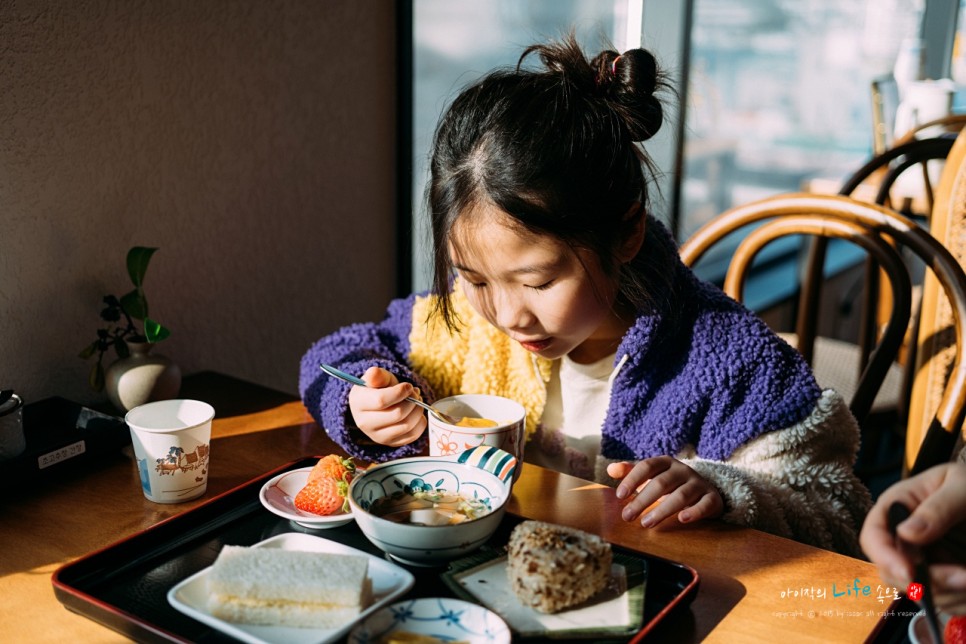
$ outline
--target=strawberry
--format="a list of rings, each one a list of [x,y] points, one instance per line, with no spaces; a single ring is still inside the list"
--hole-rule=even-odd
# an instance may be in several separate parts
[[[308,481],[312,481],[317,478],[322,477],[328,477],[343,481],[347,484],[351,482],[355,472],[356,467],[351,457],[344,458],[336,454],[329,454],[320,459],[310,472],[308,477]]]
[[[947,644],[966,644],[966,615],[951,617],[947,623],[944,630],[944,642]]]
[[[295,506],[300,510],[324,516],[333,514],[338,511],[347,512],[349,508],[347,497],[348,483],[331,477],[319,477],[310,481],[299,491],[294,500]]]

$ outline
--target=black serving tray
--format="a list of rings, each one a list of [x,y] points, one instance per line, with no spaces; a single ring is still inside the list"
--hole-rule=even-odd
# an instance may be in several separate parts
[[[291,462],[216,497],[201,505],[63,566],[52,575],[55,596],[67,608],[137,641],[158,642],[232,642],[233,638],[187,616],[171,606],[166,597],[169,590],[187,577],[211,565],[224,545],[251,545],[285,532],[302,532],[319,536],[380,556],[382,552],[367,540],[354,522],[340,527],[323,530],[310,530],[270,513],[261,504],[258,493],[265,482],[284,471],[314,465],[320,457],[310,457]],[[687,606],[697,592],[699,577],[694,569],[679,563],[640,552],[649,564],[642,629],[628,641],[639,642],[662,620],[673,612]],[[416,581],[405,597],[454,596],[440,576],[446,569],[403,566],[413,573]],[[510,530],[523,519],[508,513],[487,546],[499,547],[506,544]]]

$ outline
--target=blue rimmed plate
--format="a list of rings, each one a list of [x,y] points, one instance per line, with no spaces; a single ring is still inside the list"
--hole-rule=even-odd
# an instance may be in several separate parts
[[[422,598],[399,602],[386,607],[374,613],[357,625],[351,632],[348,639],[349,644],[374,644],[385,640],[387,636],[407,634],[429,636],[444,642],[460,641],[470,644],[510,644],[512,635],[506,623],[495,613],[479,605],[458,599],[446,598]]]

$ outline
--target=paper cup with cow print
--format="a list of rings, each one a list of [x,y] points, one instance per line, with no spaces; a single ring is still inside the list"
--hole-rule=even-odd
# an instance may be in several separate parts
[[[130,410],[124,418],[131,431],[133,448],[142,489],[146,498],[157,503],[176,503],[195,499],[203,495],[207,488],[209,461],[209,448],[214,408],[207,403],[195,400],[165,400],[145,404]]]

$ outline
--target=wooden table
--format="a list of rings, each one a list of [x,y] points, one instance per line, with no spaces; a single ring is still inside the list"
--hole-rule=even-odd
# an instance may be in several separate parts
[[[66,609],[54,597],[50,576],[59,566],[184,511],[292,460],[338,450],[293,397],[216,374],[204,373],[187,378],[181,396],[205,399],[216,407],[208,492],[200,500],[174,505],[159,505],[144,500],[132,458],[124,454],[96,469],[65,482],[27,486],[0,504],[0,642],[122,642],[122,636]],[[686,526],[670,524],[647,530],[619,519],[620,503],[609,488],[527,464],[514,490],[508,511],[527,517],[560,523],[600,534],[610,541],[692,566],[701,574],[700,588],[690,608],[668,618],[654,634],[656,641],[694,642],[804,641],[863,642],[891,603],[872,564],[756,531],[711,521]]]

